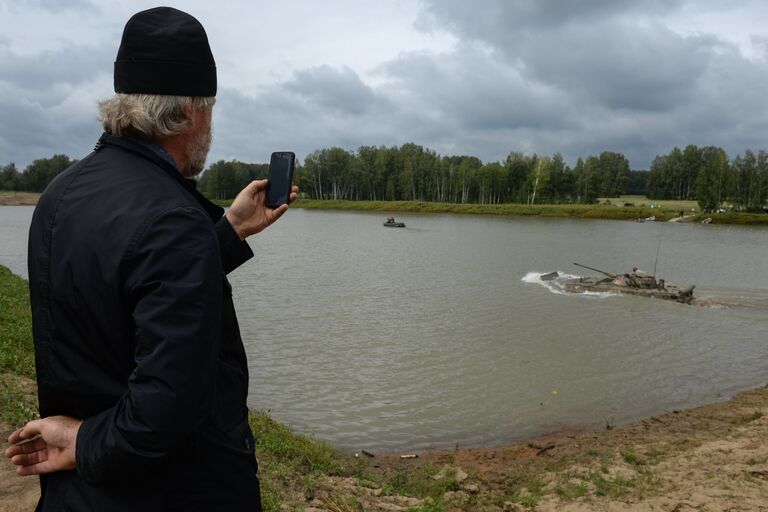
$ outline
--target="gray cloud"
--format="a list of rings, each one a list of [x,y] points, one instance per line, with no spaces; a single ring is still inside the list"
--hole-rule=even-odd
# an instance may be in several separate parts
[[[89,151],[100,132],[96,117],[95,98],[107,97],[111,92],[111,79],[110,66],[114,57],[104,49],[85,47],[64,47],[57,51],[27,56],[14,54],[7,45],[0,43],[0,119],[5,120],[0,125],[0,165],[13,161],[23,168],[34,159],[48,157],[56,153],[65,153],[74,158],[79,158]]]
[[[16,5],[12,7],[18,9],[38,8],[56,13],[68,10],[80,11],[99,12],[101,11],[100,7],[90,0],[23,0],[19,2],[14,2]]]
[[[80,158],[91,150],[101,131],[96,119],[95,104],[89,113],[79,113],[80,109],[69,108],[63,104],[52,110],[34,101],[17,99],[3,94],[0,103],[0,118],[4,120],[0,129],[0,166],[13,161],[22,169],[33,160],[39,158],[46,158],[58,153],[63,153],[73,158]]]
[[[458,128],[481,130],[513,129],[522,127],[559,129],[573,124],[569,118],[571,109],[566,96],[559,90],[544,83],[527,79],[516,69],[501,62],[493,55],[473,45],[460,45],[454,53],[435,56],[423,54],[406,55],[383,66],[382,70],[393,80],[401,95],[410,96],[413,106],[421,105]]]
[[[750,38],[754,47],[758,49],[759,53],[763,60],[768,60],[768,36],[760,36],[754,35]]]
[[[75,86],[91,80],[100,73],[105,74],[112,74],[112,66],[116,53],[115,48],[76,46],[62,47],[55,51],[48,51],[33,56],[16,54],[11,50],[9,45],[0,41],[0,82],[11,83],[28,93],[32,90],[44,91],[49,90],[56,84],[66,83]]]
[[[590,25],[597,20],[645,17],[654,17],[677,10],[685,3],[681,0],[648,0],[641,2],[634,0],[582,0],[578,2],[565,2],[558,0],[481,0],[474,2],[465,2],[461,0],[424,0],[425,8],[419,22],[425,28],[447,27],[465,37],[482,39],[491,38],[503,38],[513,42],[522,32],[532,33],[551,30],[558,30],[571,24]]]
[[[502,148],[499,143],[484,142],[484,134],[496,142],[499,130],[506,131],[512,146],[543,152],[561,151],[572,157],[609,149],[625,153],[637,167],[646,167],[656,154],[668,152],[672,146],[691,143],[721,145],[733,153],[764,145],[766,109],[757,89],[768,77],[768,68],[764,62],[747,61],[736,48],[711,35],[682,36],[664,25],[660,16],[674,14],[684,3],[596,1],[581,3],[488,0],[469,3],[454,0],[428,1],[422,21],[431,28],[446,27],[465,42],[454,52],[444,55],[422,55],[417,64],[405,61],[388,66],[388,71],[400,76],[417,66],[420,71],[409,76],[409,89],[430,100],[432,109],[459,113],[456,139],[473,139],[495,159]],[[468,40],[487,48],[487,52],[475,52],[471,60],[463,50]],[[473,68],[479,73],[462,72]]]
[[[604,105],[608,107],[647,110],[664,110],[685,99],[691,86],[703,73],[717,41],[707,37],[686,38],[674,33],[662,24],[633,16],[641,7],[645,16],[668,4],[660,2],[649,4],[637,2],[592,1],[584,3],[522,2],[509,3],[498,0],[473,2],[471,8],[482,14],[474,17],[468,15],[469,4],[454,1],[429,3],[429,11],[435,20],[441,21],[463,36],[486,43],[512,66],[520,70],[526,76],[579,96],[579,101]]]
[[[512,150],[550,154],[561,151],[572,165],[576,158],[609,150],[623,152],[635,168],[646,168],[657,154],[667,153],[673,146],[719,144],[732,155],[748,149],[765,149],[768,130],[768,107],[763,97],[768,80],[768,35],[752,34],[752,48],[763,48],[758,58],[746,59],[734,45],[703,31],[687,36],[673,29],[668,20],[691,12],[690,2],[589,0],[585,2],[479,0],[470,4],[456,0],[425,0],[419,26],[452,34],[456,40],[442,51],[410,51],[384,62],[371,62],[369,70],[319,64],[296,70],[281,82],[238,90],[221,86],[215,112],[215,136],[210,159],[237,159],[264,163],[272,150],[294,149],[301,158],[314,149],[338,146],[353,150],[362,145],[390,145],[416,142],[445,154],[474,154],[486,161],[502,159]],[[63,152],[77,158],[88,152],[100,130],[95,120],[96,100],[111,94],[111,67],[117,45],[79,46],[67,43],[51,51],[22,56],[7,36],[0,36],[0,118],[13,121],[0,124],[0,165],[13,160],[23,167],[33,159]],[[697,11],[717,12],[719,2],[697,4]],[[227,61],[230,68],[248,62],[234,54]],[[71,0],[66,7],[87,9],[90,2]],[[37,1],[37,10],[48,5]],[[749,4],[758,13],[759,3]]]
[[[375,107],[382,99],[376,95],[372,89],[364,84],[359,77],[352,69],[345,67],[339,70],[325,65],[306,70],[296,72],[293,79],[284,84],[285,88],[298,94],[311,101],[315,102],[319,105],[342,114],[361,114]]]

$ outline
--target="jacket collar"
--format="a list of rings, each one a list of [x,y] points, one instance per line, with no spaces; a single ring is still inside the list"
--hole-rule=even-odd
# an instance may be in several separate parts
[[[140,142],[127,137],[119,137],[111,135],[105,132],[100,137],[94,149],[95,151],[99,151],[103,146],[109,146],[133,153],[142,157],[152,162],[188,192],[197,201],[210,217],[214,223],[218,222],[224,214],[224,209],[216,205],[202,195],[197,189],[197,184],[196,180],[184,178],[175,166],[145,145]]]

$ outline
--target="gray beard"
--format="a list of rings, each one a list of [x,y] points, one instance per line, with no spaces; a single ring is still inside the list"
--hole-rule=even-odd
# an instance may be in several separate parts
[[[190,178],[196,176],[203,170],[212,141],[212,128],[209,124],[208,130],[202,131],[185,148],[186,164],[180,173],[185,177]]]

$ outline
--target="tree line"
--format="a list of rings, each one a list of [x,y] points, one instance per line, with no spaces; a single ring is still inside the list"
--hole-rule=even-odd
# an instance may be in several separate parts
[[[475,156],[443,156],[410,142],[399,147],[363,146],[354,153],[337,147],[315,151],[306,157],[299,175],[300,185],[314,198],[323,199],[378,200],[402,200],[489,204],[508,203],[540,204],[545,203],[595,202],[598,197],[612,197],[626,192],[631,173],[628,160],[619,153],[608,152],[578,160],[574,169],[567,166],[559,153],[552,156],[528,155],[513,151],[501,162],[484,163]]]
[[[0,170],[0,190],[34,192],[42,192],[53,179],[61,172],[75,163],[76,161],[63,154],[57,154],[52,157],[39,159],[28,165],[23,172],[19,172],[13,162],[3,166]]]
[[[761,150],[756,154],[750,149],[730,160],[722,148],[710,146],[700,148],[694,145],[689,145],[684,149],[675,147],[669,154],[655,157],[651,165],[647,186],[647,197],[654,199],[670,199],[697,200],[701,208],[706,211],[714,210],[727,202],[740,210],[760,212],[768,203],[768,152]]]
[[[535,204],[558,203],[595,203],[600,198],[628,194],[646,195],[652,199],[672,199],[697,200],[703,210],[714,210],[726,202],[741,210],[760,211],[768,199],[768,153],[747,151],[731,160],[722,148],[688,146],[684,149],[674,148],[669,154],[656,156],[649,171],[632,171],[627,158],[621,153],[605,151],[596,156],[577,159],[574,167],[568,166],[559,152],[551,156],[511,152],[503,161],[484,163],[476,156],[443,156],[418,144],[408,143],[401,146],[363,146],[355,151],[334,147],[317,150],[308,155],[295,171],[294,181],[306,196],[317,199],[354,200],[401,200],[488,204],[511,203]],[[252,180],[267,178],[268,165],[220,160],[210,165],[198,180],[198,189],[212,199],[231,199]],[[39,192],[59,173],[75,162],[63,154],[36,160],[20,173],[12,163],[0,169],[0,190],[19,190]]]

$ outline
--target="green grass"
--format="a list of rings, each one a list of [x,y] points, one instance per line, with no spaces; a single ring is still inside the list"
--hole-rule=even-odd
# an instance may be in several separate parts
[[[0,265],[0,372],[11,373],[34,379],[35,374],[34,361],[34,350],[31,333],[32,327],[31,313],[27,281],[11,273],[9,269]]]
[[[737,425],[741,425],[749,423],[758,420],[762,418],[764,414],[760,410],[755,410],[753,413],[743,416],[738,417],[733,419],[732,422]]]
[[[388,495],[416,496],[422,498],[431,498],[438,501],[445,492],[458,490],[459,486],[455,477],[455,473],[448,473],[443,478],[437,479],[433,478],[437,473],[436,467],[427,464],[418,468],[405,471],[399,471],[387,480],[383,482],[382,488],[383,494]]]
[[[324,475],[351,476],[355,471],[354,460],[321,441],[294,433],[286,426],[272,419],[267,411],[250,411],[249,420],[256,442],[257,459],[259,464],[263,509],[268,512],[276,512],[282,510],[282,506],[291,503],[293,495],[302,495],[306,492],[315,488],[320,477]],[[328,499],[340,510],[357,510],[342,498],[332,497]],[[295,507],[299,507],[301,503],[294,503]]]
[[[636,466],[640,466],[646,464],[643,460],[638,457],[633,448],[626,448],[620,452],[624,461],[628,464]]]
[[[0,422],[15,427],[20,426],[36,416],[36,405],[34,397],[25,392],[22,380],[17,377],[34,378],[35,374],[31,314],[27,281],[13,274],[6,267],[0,266]]]
[[[258,434],[256,438],[257,451],[264,462],[282,465],[290,472],[305,474],[351,474],[345,457],[327,444],[311,437],[299,435],[293,432],[286,426],[272,419],[267,411],[250,411],[249,422],[253,431]]]
[[[587,496],[589,493],[589,488],[586,482],[573,483],[569,482],[559,486],[555,490],[555,492],[561,499],[566,501],[581,497]]]
[[[37,417],[37,406],[36,397],[26,392],[20,383],[10,374],[0,374],[0,422],[15,428],[22,426],[28,421]]]

